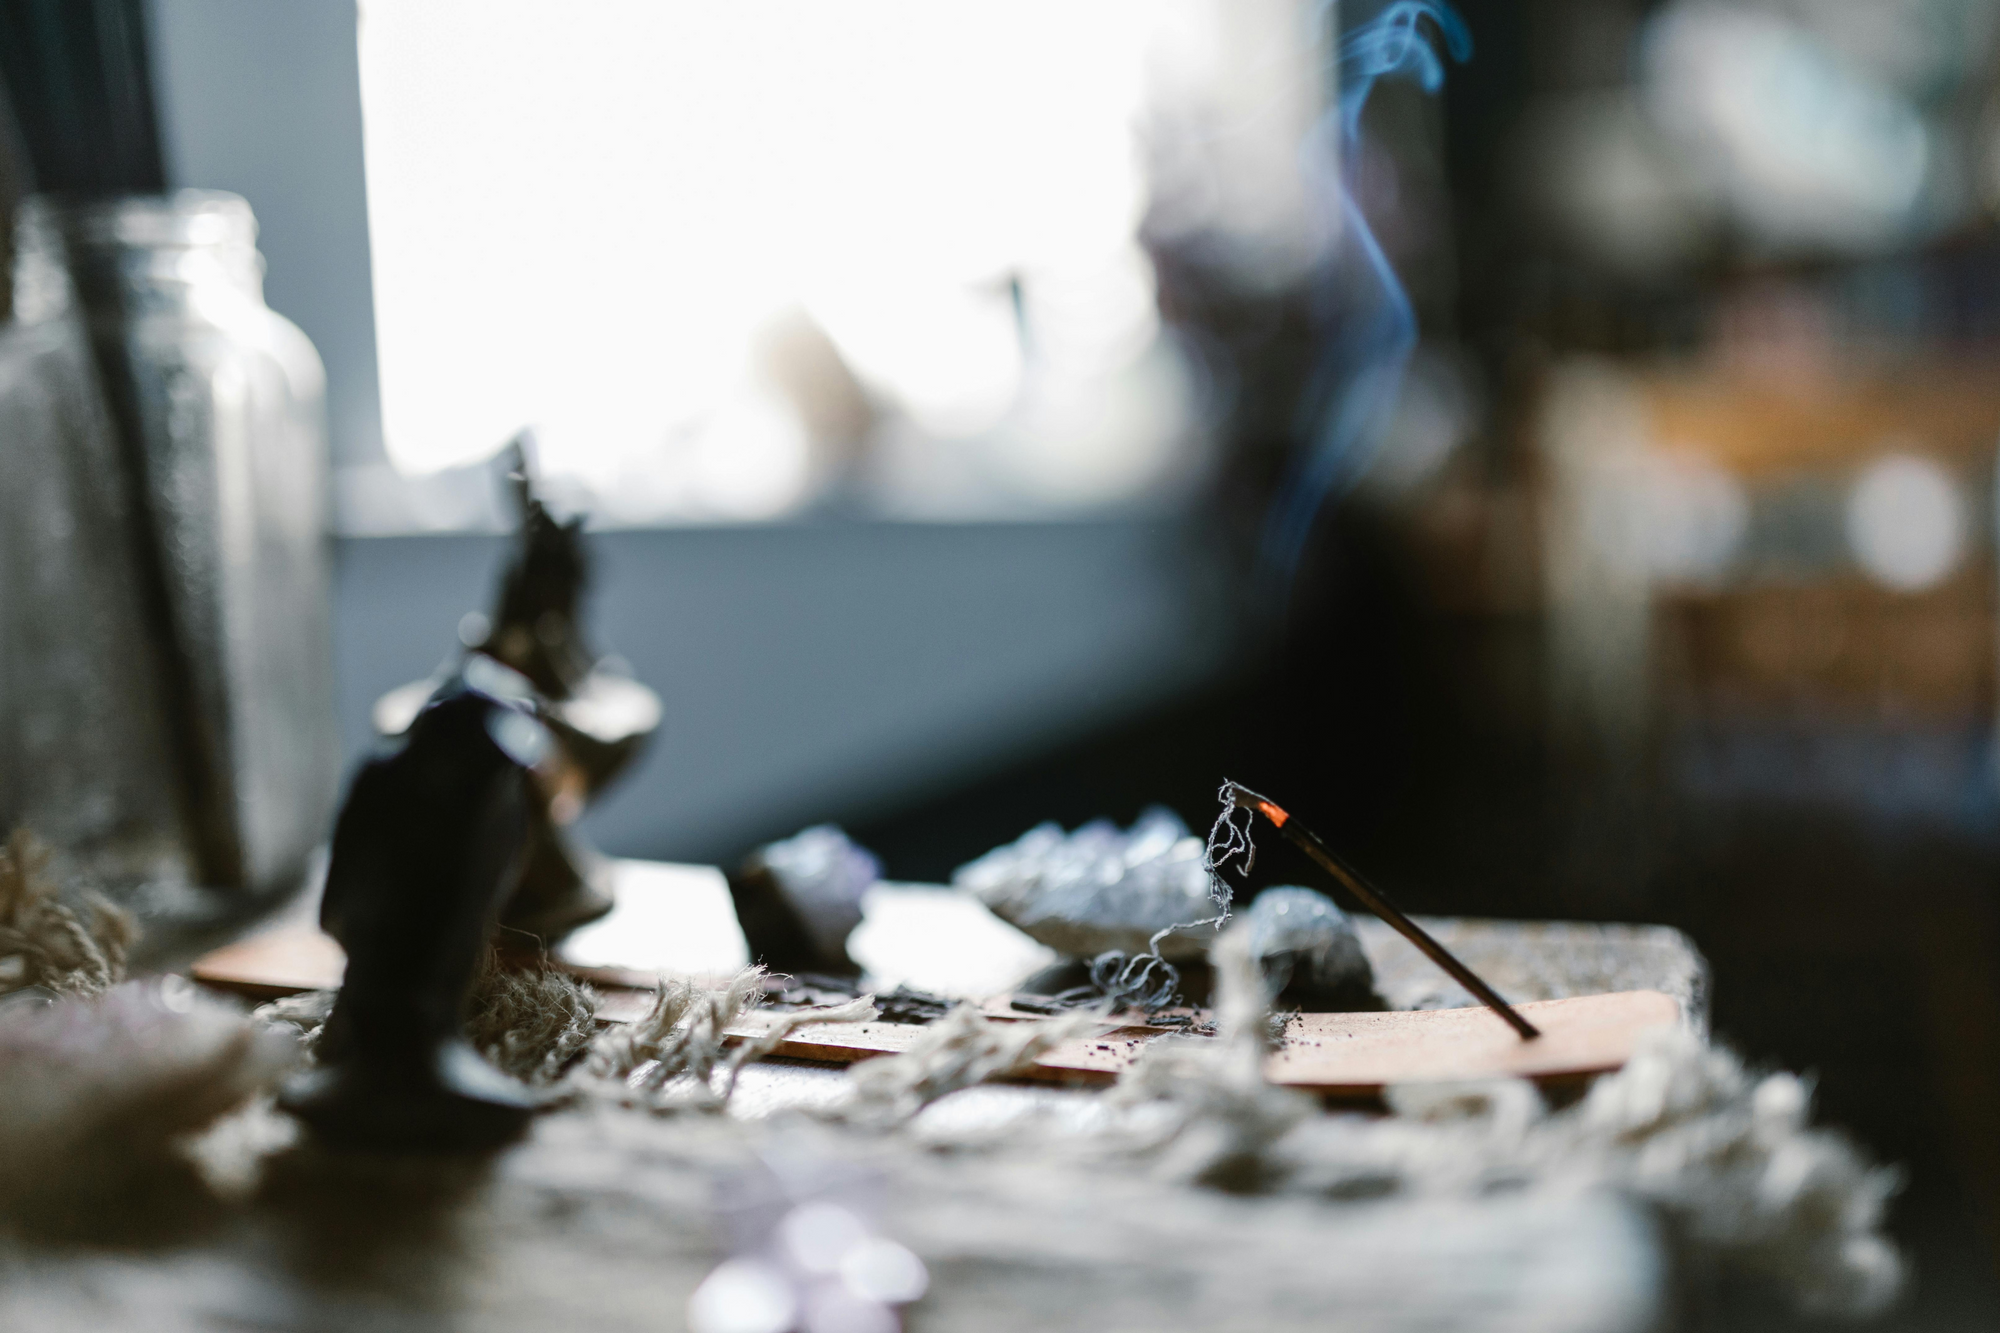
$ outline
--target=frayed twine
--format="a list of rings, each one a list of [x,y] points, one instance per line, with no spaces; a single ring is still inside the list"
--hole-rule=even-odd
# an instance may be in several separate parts
[[[1211,881],[1211,898],[1226,907],[1234,895],[1222,874],[1232,860],[1239,862],[1235,873],[1246,878],[1256,862],[1256,849],[1252,833],[1256,812],[1239,804],[1239,794],[1243,789],[1231,780],[1225,780],[1217,793],[1221,809],[1209,833],[1203,862]],[[1240,828],[1236,821],[1239,814],[1243,817]]]
[[[797,1028],[816,1023],[866,1021],[879,1015],[872,996],[862,996],[843,1004],[787,1013],[761,1035],[736,1041],[732,1050],[726,1032],[762,1002],[764,971],[754,967],[738,973],[717,990],[679,979],[661,984],[649,1013],[635,1023],[598,1036],[572,1085],[578,1093],[658,1111],[723,1109],[733,1094],[743,1065],[773,1052]]]
[[[597,1037],[597,997],[588,986],[549,966],[507,970],[490,961],[475,985],[465,1027],[467,1039],[484,1057],[504,1072],[534,1087],[549,1087],[561,1080]]]
[[[1256,1152],[1265,1179],[1282,1192],[1340,1200],[1388,1196],[1474,1199],[1498,1192],[1562,1195],[1610,1189],[1655,1209],[1679,1247],[1718,1267],[1774,1281],[1808,1312],[1862,1317],[1891,1306],[1905,1281],[1904,1260],[1880,1229],[1901,1173],[1878,1165],[1842,1134],[1811,1125],[1810,1088],[1792,1073],[1755,1074],[1735,1055],[1679,1028],[1663,1028],[1647,1035],[1623,1070],[1600,1078],[1580,1102],[1552,1112],[1531,1082],[1509,1079],[1385,1088],[1388,1118],[1314,1117],[1273,1138]],[[1200,1135],[1212,1110],[1189,1105],[1185,1127]]]
[[[1217,795],[1223,806],[1206,839],[1203,862],[1209,883],[1209,900],[1216,910],[1212,917],[1175,924],[1152,935],[1146,951],[1135,955],[1114,951],[1098,954],[1089,964],[1090,985],[1113,1007],[1130,1007],[1151,1014],[1175,1004],[1180,998],[1181,972],[1160,954],[1160,943],[1175,931],[1210,925],[1225,926],[1232,916],[1233,890],[1223,875],[1230,862],[1236,860],[1238,876],[1246,876],[1255,863],[1256,849],[1251,833],[1255,813],[1238,803],[1238,786],[1225,780]]]
[[[468,1043],[498,1069],[535,1087],[547,1088],[561,1081],[597,1037],[598,998],[589,986],[546,964],[508,969],[490,951],[471,987],[463,1033]],[[258,1006],[253,1016],[268,1024],[290,1029],[305,1056],[312,1058],[339,992],[321,989],[289,996]]]
[[[1160,1173],[1173,1179],[1232,1189],[1259,1188],[1267,1172],[1262,1153],[1315,1110],[1309,1096],[1268,1084],[1262,1069],[1271,1041],[1266,985],[1247,930],[1242,925],[1221,935],[1209,952],[1215,975],[1215,1038],[1166,1037],[1153,1041],[1124,1072],[1109,1097],[1112,1108],[1129,1113],[1110,1145],[1123,1151],[1156,1157]]]
[[[750,968],[713,987],[688,979],[663,982],[648,1013],[636,1022],[609,1028],[587,1039],[580,1062],[555,1084],[572,1096],[661,1112],[722,1111],[732,1098],[743,1067],[776,1051],[795,1030],[812,1024],[869,1021],[880,1016],[872,994],[842,1004],[785,1012],[755,1037],[733,1038],[727,1034],[763,1002],[763,968]],[[1080,1013],[1044,1022],[1004,1022],[985,1019],[974,1006],[960,1005],[927,1027],[908,1051],[860,1063],[850,1071],[851,1096],[833,1112],[842,1121],[881,1128],[896,1126],[951,1091],[1026,1072],[1041,1055],[1070,1040],[1095,1034],[1105,1026],[1100,1014]],[[586,998],[588,989],[549,968],[537,974],[517,974],[508,994],[534,995],[529,1026],[506,1031],[481,1029],[480,1015],[501,1015],[507,1007],[484,998],[475,1008],[467,1037],[492,1059],[496,1048],[517,1051],[522,1064],[543,1072],[561,1068],[575,1042],[567,1028],[555,1037],[547,991],[566,987]]]
[[[1576,1105],[1550,1112],[1534,1085],[1517,1080],[1393,1087],[1385,1092],[1392,1116],[1324,1116],[1310,1097],[1267,1083],[1262,1068],[1272,1040],[1268,990],[1244,929],[1224,933],[1214,947],[1218,1036],[1210,1041],[1170,1035],[1153,1041],[1104,1098],[1105,1116],[1084,1134],[1043,1129],[1010,1140],[1022,1150],[1142,1164],[1162,1178],[1225,1189],[1346,1200],[1392,1195],[1476,1199],[1498,1190],[1558,1193],[1612,1189],[1657,1210],[1680,1245],[1718,1266],[1775,1279],[1806,1310],[1864,1315],[1887,1307],[1904,1283],[1903,1261],[1880,1228],[1899,1178],[1837,1134],[1811,1126],[1809,1086],[1789,1073],[1756,1077],[1735,1056],[1683,1031],[1665,1030],[1648,1039],[1623,1071],[1601,1078]],[[869,1000],[789,1014],[766,1035],[730,1046],[726,1033],[760,1003],[762,978],[751,970],[715,988],[682,981],[662,985],[645,1020],[594,1034],[557,1080],[561,1103],[601,1102],[662,1113],[722,1110],[744,1065],[770,1052],[798,1025],[871,1018]],[[1025,1073],[1049,1049],[1102,1030],[1102,1015],[1081,1012],[1039,1022],[1000,1022],[962,1005],[925,1029],[908,1051],[857,1064],[848,1074],[850,1093],[826,1114],[853,1127],[893,1132],[957,1089]],[[575,1041],[567,1021],[519,1031],[514,1053],[530,1077],[547,1077]],[[589,996],[573,979],[551,972],[513,982]],[[940,1125],[926,1129],[928,1146],[995,1147],[990,1134],[960,1144]],[[518,1001],[487,995],[473,1009],[497,1022]],[[506,1042],[468,1030],[475,1043],[506,1058]]]
[[[1511,1079],[1385,1088],[1390,1117],[1318,1116],[1309,1097],[1267,1084],[1261,1071],[1271,1038],[1267,993],[1243,928],[1224,933],[1210,952],[1217,976],[1217,1041],[1160,1038],[1129,1067],[1108,1099],[1123,1114],[1100,1138],[1100,1147],[1145,1160],[1166,1177],[1225,1188],[1347,1199],[1405,1195],[1475,1198],[1500,1190],[1559,1193],[1611,1188],[1656,1208],[1680,1243],[1718,1265],[1777,1281],[1808,1312],[1864,1316],[1887,1309],[1905,1284],[1904,1260],[1880,1229],[1901,1173],[1875,1164],[1844,1135],[1810,1125],[1811,1087],[1792,1073],[1752,1074],[1738,1057],[1681,1028],[1649,1033],[1624,1069],[1598,1079],[1578,1104],[1551,1112],[1533,1083]]]
[[[125,979],[127,954],[139,935],[137,924],[130,913],[95,894],[80,894],[81,912],[61,902],[47,868],[52,854],[25,830],[15,830],[0,853],[0,995],[36,987],[57,996],[89,997],[103,994]]]
[[[865,1021],[879,1016],[872,997],[787,1013],[758,1036],[738,1039],[727,1034],[763,1001],[763,968],[745,969],[715,988],[690,979],[663,979],[646,1014],[634,1023],[602,1026],[597,1022],[598,997],[588,986],[555,967],[505,968],[492,957],[474,982],[463,1035],[476,1051],[507,1074],[555,1094],[544,1103],[552,1108],[586,1098],[662,1112],[725,1109],[743,1066],[774,1051],[795,1029],[815,1023]],[[257,1018],[293,1028],[310,1055],[337,993],[322,990],[275,1001],[256,1010]]]
[[[1065,1043],[1098,1034],[1107,1025],[1095,1014],[1077,1013],[1035,1021],[997,1021],[985,1018],[975,1006],[963,1003],[926,1029],[906,1051],[854,1065],[847,1074],[852,1095],[834,1111],[839,1120],[876,1128],[891,1128],[907,1122],[925,1107],[953,1092],[994,1079],[1012,1077],[1028,1072],[1040,1056]]]
[[[1129,1007],[1149,1013],[1171,1006],[1179,995],[1181,976],[1179,970],[1157,953],[1157,936],[1153,951],[1133,956],[1117,951],[1105,952],[1092,959],[1088,967],[1090,986],[1086,992],[1110,1009]]]
[[[201,1154],[184,1151],[189,1141],[273,1082],[296,1059],[295,1043],[286,1035],[202,994],[178,978],[126,983],[89,998],[72,994],[45,1005],[10,1008],[0,1022],[0,1221],[51,1221],[79,1200],[112,1198],[135,1180],[191,1162],[202,1167]]]
[[[262,1158],[218,1148],[214,1136],[297,1059],[297,1042],[174,977],[127,983],[127,958],[140,933],[132,913],[91,892],[64,903],[49,869],[53,854],[26,830],[16,830],[0,850],[0,995],[15,996],[0,1024],[0,1224],[62,1225],[96,1215],[104,1200],[122,1195],[137,1181],[192,1168],[216,1195],[227,1195],[245,1174],[226,1166]]]

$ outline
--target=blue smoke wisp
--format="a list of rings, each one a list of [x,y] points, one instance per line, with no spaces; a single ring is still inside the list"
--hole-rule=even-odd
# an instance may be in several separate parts
[[[1275,499],[1263,536],[1261,560],[1269,585],[1288,590],[1318,516],[1329,496],[1349,490],[1373,459],[1374,445],[1399,396],[1403,372],[1418,336],[1414,313],[1401,284],[1356,203],[1353,174],[1360,137],[1360,118],[1376,80],[1406,73],[1428,93],[1442,86],[1446,66],[1426,28],[1434,29],[1449,57],[1462,64],[1472,53],[1471,35],[1460,16],[1443,0],[1396,0],[1372,21],[1348,36],[1339,47],[1340,98],[1308,146],[1308,170],[1323,169],[1327,136],[1338,132],[1339,176],[1321,176],[1327,210],[1340,218],[1338,247],[1319,265],[1314,294],[1314,322],[1328,333],[1302,400],[1300,432],[1307,445]],[[1331,17],[1331,3],[1321,9],[1321,22]]]

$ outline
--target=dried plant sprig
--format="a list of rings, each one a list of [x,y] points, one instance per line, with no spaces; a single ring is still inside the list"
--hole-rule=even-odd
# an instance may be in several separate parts
[[[0,994],[36,986],[60,995],[98,996],[125,979],[128,953],[140,934],[132,914],[94,893],[78,894],[76,907],[62,901],[48,867],[53,854],[25,829],[18,829],[0,850]]]

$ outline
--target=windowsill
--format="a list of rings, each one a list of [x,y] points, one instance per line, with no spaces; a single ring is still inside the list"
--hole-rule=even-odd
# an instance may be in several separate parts
[[[555,509],[585,513],[588,530],[594,533],[669,531],[721,531],[878,526],[933,528],[1030,528],[1085,524],[1164,524],[1188,521],[1192,510],[1184,494],[1155,494],[1115,504],[1054,506],[998,497],[979,504],[890,507],[830,500],[769,518],[716,515],[669,515],[648,523],[603,522],[591,517],[588,501],[566,507],[560,479],[543,488]],[[483,464],[420,477],[408,477],[383,464],[337,469],[333,475],[335,534],[344,539],[458,534],[497,535],[512,532],[517,522],[502,474],[495,464]]]

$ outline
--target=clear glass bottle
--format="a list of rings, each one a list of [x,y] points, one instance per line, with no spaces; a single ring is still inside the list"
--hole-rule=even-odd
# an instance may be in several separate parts
[[[24,202],[16,223],[15,321],[0,343],[0,461],[11,481],[0,493],[0,821],[27,826],[107,881],[176,879],[221,888],[272,889],[296,882],[326,832],[338,774],[332,707],[323,368],[305,334],[264,305],[254,215],[237,195],[186,190],[172,195],[77,201],[40,197]]]

